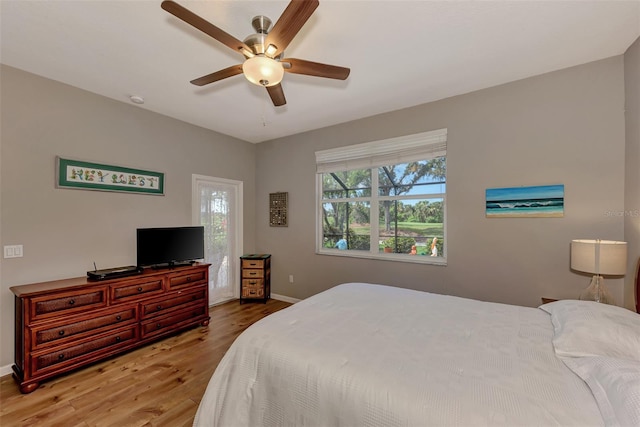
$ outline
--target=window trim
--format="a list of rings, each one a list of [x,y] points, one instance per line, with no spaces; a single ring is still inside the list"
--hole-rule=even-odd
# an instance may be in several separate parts
[[[323,241],[322,213],[323,205],[323,187],[322,174],[333,172],[358,169],[376,169],[380,166],[405,163],[410,161],[423,160],[428,160],[439,157],[446,157],[447,145],[447,128],[432,131],[324,150],[316,151],[316,254],[323,255],[382,260],[437,265],[447,265],[448,243],[444,249],[443,253],[437,257],[423,256],[411,256],[407,254],[389,253],[381,253],[373,251],[343,251],[333,248],[323,248]],[[370,218],[372,234],[378,226],[378,205],[381,199],[378,192],[378,180],[377,173],[372,173],[372,190],[369,198],[371,211]],[[444,210],[443,239],[447,242],[447,194],[446,189],[444,194],[434,195],[443,200]],[[427,198],[432,195],[423,195]],[[388,199],[386,195],[382,199]]]

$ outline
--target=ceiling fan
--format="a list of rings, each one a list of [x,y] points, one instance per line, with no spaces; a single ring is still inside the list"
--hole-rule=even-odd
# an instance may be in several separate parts
[[[342,80],[349,76],[350,69],[342,67],[293,58],[283,58],[284,51],[319,5],[318,0],[292,0],[270,32],[271,20],[265,16],[257,16],[253,18],[252,25],[256,32],[241,41],[175,2],[171,0],[164,0],[160,6],[166,11],[210,36],[245,57],[244,63],[235,65],[195,79],[190,82],[198,86],[202,86],[243,73],[250,82],[265,87],[274,105],[279,106],[285,105],[286,101],[281,84],[284,72]]]

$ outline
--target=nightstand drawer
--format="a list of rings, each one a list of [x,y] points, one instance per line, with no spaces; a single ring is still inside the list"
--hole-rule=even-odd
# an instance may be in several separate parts
[[[260,286],[262,287],[243,287],[242,292],[242,297],[245,298],[264,298],[264,287]]]
[[[259,279],[243,279],[242,282],[242,288],[248,288],[263,287],[264,281],[265,280]]]
[[[263,278],[264,276],[264,270],[262,269],[258,270],[256,269],[243,269],[242,272],[242,277],[243,279],[258,278]]]
[[[253,259],[242,259],[242,269],[263,269],[264,267],[264,260],[260,259],[261,260]]]

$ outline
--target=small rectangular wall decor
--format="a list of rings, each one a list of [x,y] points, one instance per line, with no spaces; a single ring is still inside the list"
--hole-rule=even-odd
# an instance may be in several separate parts
[[[274,226],[287,227],[288,225],[288,192],[280,192],[276,193],[269,193],[269,201],[270,213],[269,211],[270,226]]]
[[[527,217],[563,217],[564,211],[564,185],[549,185],[545,186],[518,187],[486,189],[486,218],[499,218],[514,217],[518,218]]]
[[[56,157],[56,184],[58,188],[68,188],[92,190],[124,192],[164,195],[164,174],[162,173],[130,168],[61,158]]]

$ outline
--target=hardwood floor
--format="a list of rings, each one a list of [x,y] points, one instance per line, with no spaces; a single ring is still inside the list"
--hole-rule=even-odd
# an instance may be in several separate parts
[[[66,427],[83,426],[191,426],[196,410],[210,378],[217,365],[231,344],[240,333],[257,320],[292,304],[272,299],[265,304],[253,303],[240,305],[237,300],[210,308],[211,321],[207,327],[197,327],[133,351],[45,382],[32,393],[23,395],[10,375],[0,378],[0,426],[62,426]]]

